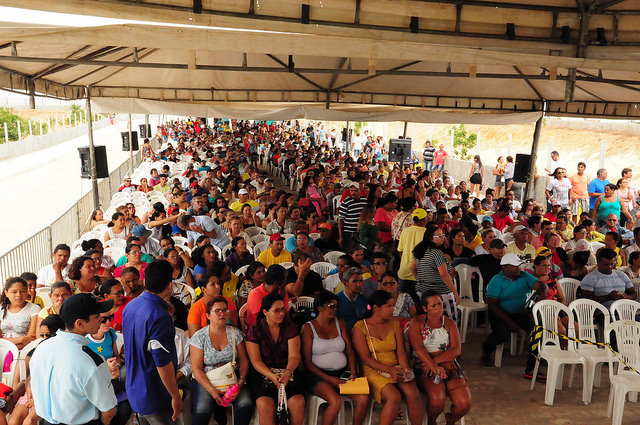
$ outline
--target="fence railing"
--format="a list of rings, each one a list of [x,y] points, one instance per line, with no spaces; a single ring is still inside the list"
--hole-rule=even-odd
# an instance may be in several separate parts
[[[64,243],[70,245],[89,230],[89,219],[93,209],[93,197],[92,192],[88,192],[70,208],[48,226],[41,230],[0,257],[0,288],[7,278],[13,276],[18,276],[24,272],[29,271],[37,273],[41,267],[51,263],[53,249],[57,244]],[[99,181],[98,186],[101,208],[106,209],[109,205],[113,194],[118,190],[123,178],[129,171],[129,161],[127,160],[111,173],[108,178]],[[134,168],[141,164],[141,150],[134,155]],[[151,143],[156,144],[156,138]]]

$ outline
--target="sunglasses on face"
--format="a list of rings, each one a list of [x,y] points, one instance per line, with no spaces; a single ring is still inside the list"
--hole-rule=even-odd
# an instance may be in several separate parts
[[[104,324],[105,323],[112,321],[114,318],[114,314],[107,316],[101,316],[100,318],[100,322]]]

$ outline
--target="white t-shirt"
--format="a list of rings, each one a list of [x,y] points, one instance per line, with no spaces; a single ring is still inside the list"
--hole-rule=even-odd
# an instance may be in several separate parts
[[[561,206],[565,207],[569,205],[569,193],[572,188],[571,182],[567,178],[560,181],[554,178],[551,178],[548,185],[546,189],[550,192],[554,201],[558,202]]]
[[[38,285],[51,286],[56,280],[55,272],[52,264],[50,264],[41,268],[37,275],[37,280],[36,282]],[[63,280],[66,280],[70,267],[69,263],[62,271],[61,273]]]
[[[351,144],[353,149],[356,150],[362,150],[363,145],[363,141],[361,137],[355,136],[357,137],[354,137]]]
[[[505,179],[512,179],[514,175],[515,164],[512,162],[508,162],[505,168],[504,174],[503,174]]]
[[[27,303],[24,308],[17,313],[12,313],[9,311],[4,315],[5,311],[0,309],[0,329],[4,338],[14,338],[27,335],[30,327],[30,322],[32,317],[38,315],[41,309],[38,305],[28,302]]]

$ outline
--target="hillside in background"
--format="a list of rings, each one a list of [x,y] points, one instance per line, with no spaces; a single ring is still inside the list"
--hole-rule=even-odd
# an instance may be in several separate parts
[[[600,140],[606,140],[605,168],[609,171],[610,180],[617,179],[620,175],[620,170],[625,167],[635,168],[636,174],[640,173],[640,169],[637,165],[640,161],[640,127],[632,122],[618,122],[575,120],[545,119],[545,125],[542,130],[538,153],[538,166],[540,171],[547,166],[550,139],[553,138],[553,150],[557,150],[568,169],[569,176],[574,173],[577,162],[584,161],[587,165],[587,175],[594,176],[599,167],[600,157]],[[479,133],[479,153],[485,165],[495,165],[497,158],[508,154],[508,143],[510,134],[512,138],[511,154],[515,157],[515,153],[530,153],[535,124],[497,126],[464,125],[469,133]],[[406,136],[413,138],[413,149],[421,153],[425,142],[430,137],[445,145],[445,149],[450,152],[451,143],[450,132],[452,125],[432,124],[413,124],[409,123]],[[385,138],[402,136],[403,123],[372,123],[368,125],[374,134],[384,134]]]

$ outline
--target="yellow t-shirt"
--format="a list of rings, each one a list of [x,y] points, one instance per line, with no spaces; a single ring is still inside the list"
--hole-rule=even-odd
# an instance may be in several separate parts
[[[255,201],[251,200],[247,200],[247,201],[243,203],[238,200],[230,205],[231,209],[237,212],[240,212],[243,205],[245,204],[249,204],[252,208],[252,209],[260,207],[259,206],[259,204]]]
[[[274,257],[271,252],[271,247],[261,253],[258,258],[257,261],[261,262],[267,270],[271,265],[278,264],[286,262],[292,262],[292,257],[290,253],[284,248],[278,257]]]
[[[475,250],[475,248],[483,243],[483,241],[480,235],[478,234],[476,234],[476,235],[472,241],[468,242],[465,243],[465,247],[466,247],[472,250]]]
[[[505,253],[511,253],[515,254],[523,261],[531,262],[535,257],[535,248],[531,244],[527,243],[524,248],[525,249],[521,250],[516,246],[515,242],[510,242],[506,248]]]
[[[401,261],[398,273],[399,279],[416,281],[416,278],[410,270],[410,266],[413,259],[413,249],[422,241],[426,228],[419,226],[413,225],[403,230],[400,236],[398,247],[398,251],[402,253],[401,257]]]
[[[38,315],[39,318],[44,319],[50,315],[51,314],[55,314],[55,311],[53,310],[53,306],[49,306],[49,307],[41,309]]]
[[[231,273],[231,279],[223,284],[222,295],[231,299],[235,298],[235,295],[238,285],[239,278],[233,273]]]

